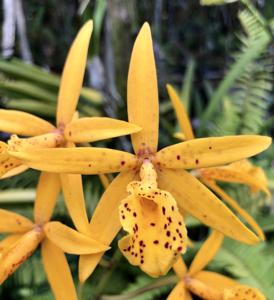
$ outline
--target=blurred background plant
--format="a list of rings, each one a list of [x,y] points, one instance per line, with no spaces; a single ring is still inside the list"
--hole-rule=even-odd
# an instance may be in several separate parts
[[[273,71],[273,51],[274,5],[273,1],[255,0],[226,1],[222,0],[178,0],[174,1],[158,0],[149,1],[125,0],[108,1],[104,0],[55,1],[49,0],[43,2],[14,0],[2,0],[2,56],[0,60],[0,107],[23,110],[52,120],[59,83],[59,75],[69,46],[80,25],[90,18],[94,19],[94,29],[84,86],[78,108],[80,114],[89,116],[104,115],[125,119],[126,80],[130,55],[134,39],[143,22],[148,21],[152,26],[159,84],[161,118],[160,123],[160,147],[175,141],[174,135],[178,127],[174,112],[168,99],[165,84],[170,83],[176,87],[192,121],[197,137],[238,134],[257,134],[272,135],[274,130]],[[274,203],[262,194],[252,194],[248,188],[238,185],[226,184],[221,186],[256,218],[267,236],[267,242],[253,248],[227,240],[216,258],[208,267],[212,270],[217,270],[259,288],[270,300],[274,299]],[[165,299],[176,280],[172,273],[163,278],[155,280],[143,274],[136,268],[130,266],[117,250],[117,243],[113,242],[112,250],[107,252],[100,266],[84,286],[78,286],[79,299],[121,300],[126,299]],[[53,298],[41,267],[41,262],[36,252],[0,289],[0,299],[11,299],[48,300]],[[0,181],[0,204],[2,208],[9,208],[30,217],[35,194],[37,172],[30,170],[18,176]],[[100,182],[96,176],[84,176],[84,183],[87,206],[91,214],[103,190]],[[207,229],[194,219],[187,219],[189,235],[195,241],[194,247],[189,249],[185,257],[187,264],[191,261],[201,242],[207,236]],[[254,160],[255,164],[264,168],[269,179],[269,187],[274,190],[274,151],[273,147]],[[129,150],[128,139],[125,137],[95,144]],[[61,198],[54,216],[71,225]],[[77,257],[68,256],[69,261],[77,283]],[[2,131],[1,139],[6,140],[10,137]]]

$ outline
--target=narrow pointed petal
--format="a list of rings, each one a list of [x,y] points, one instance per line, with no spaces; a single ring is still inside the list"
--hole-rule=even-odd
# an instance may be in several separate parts
[[[85,205],[85,201],[83,191],[82,179],[81,175],[77,174],[60,174],[65,203],[69,213],[76,228],[79,232],[83,233],[87,233],[89,230],[89,223],[88,219]]]
[[[27,151],[28,149],[39,148],[53,148],[58,147],[62,145],[64,141],[63,135],[58,131],[57,131],[50,133],[33,137],[29,138],[19,138],[19,137],[15,135],[11,136],[10,140],[8,142],[8,151]]]
[[[170,85],[169,84],[166,86],[171,101],[173,105],[181,130],[184,135],[185,140],[190,140],[195,138],[192,128],[191,122],[190,121],[186,112],[183,104],[174,88]]]
[[[183,170],[170,170],[166,169],[163,171],[158,173],[159,185],[162,188],[170,192],[175,198],[179,206],[181,206],[184,210],[198,219],[208,226],[219,231],[230,238],[249,244],[255,244],[259,242],[258,237],[245,226],[219,199],[198,180],[187,172]]]
[[[207,180],[203,179],[202,182],[203,182],[223,200],[239,214],[250,226],[256,233],[259,237],[261,240],[265,240],[265,236],[263,231],[258,224],[251,215],[248,214],[245,210],[241,208],[237,202],[233,199],[224,191],[217,185],[213,182],[215,181]]]
[[[185,135],[183,133],[179,132],[176,133],[175,132],[173,136],[178,139],[182,141],[185,141],[186,139]]]
[[[178,278],[183,279],[187,272],[187,267],[181,256],[177,259],[177,260],[173,266],[173,269],[176,274]]]
[[[56,300],[76,300],[78,299],[76,291],[70,269],[63,251],[47,239],[45,239],[42,244],[42,258],[46,274],[52,290]]]
[[[45,233],[48,238],[57,246],[65,252],[71,254],[78,254],[76,255],[85,254],[90,254],[103,252],[111,248],[105,245],[98,241],[88,236],[70,228],[66,226],[59,222],[48,222],[44,227]]]
[[[200,281],[195,278],[191,277],[186,277],[184,282],[185,282],[186,289],[196,296],[197,296],[202,299],[219,300],[223,300],[222,293],[216,289],[204,284],[204,283]]]
[[[233,299],[242,300],[266,300],[266,298],[257,288],[253,288],[245,285],[239,285],[230,289],[225,289],[222,300],[235,300]]]
[[[52,131],[56,128],[52,124],[40,118],[28,113],[14,110],[0,109],[0,131],[21,135],[30,136],[34,136],[44,134]]]
[[[110,180],[107,176],[108,175],[102,174],[100,174],[98,175],[102,184],[104,188],[104,189],[108,189],[107,188],[110,184],[111,181]]]
[[[58,97],[57,116],[57,123],[58,127],[66,124],[71,121],[74,113],[75,112],[83,82],[88,52],[89,43],[91,35],[93,29],[93,25],[92,21],[88,21],[80,30],[77,35],[70,49],[66,60],[61,79],[60,88]]]
[[[2,177],[7,176],[8,173],[13,171],[14,168],[16,168],[21,165],[21,160],[17,158],[13,157],[8,153],[7,148],[8,150],[8,146],[6,143],[2,142],[0,142],[0,178],[4,178]]]
[[[30,256],[31,256],[33,252],[37,247],[43,238],[44,236],[43,232],[39,228],[35,228],[25,234],[6,251],[4,251],[0,261],[0,284],[2,284],[7,278],[9,276]]]
[[[88,118],[82,118],[74,121],[68,124],[65,129],[64,134],[67,140],[77,143],[97,141],[135,133],[140,131],[141,127],[127,122],[105,117],[92,117]]]
[[[241,136],[237,136],[217,137],[196,139],[176,144],[163,149],[156,154],[156,160],[160,166],[167,168],[184,169],[192,169],[222,165],[228,163],[255,155],[263,151],[269,147],[271,143],[271,139],[270,137],[251,135],[243,135]]]
[[[29,149],[25,151],[20,151],[16,152],[12,151],[9,152],[11,155],[20,159],[27,165],[32,168],[44,171],[56,173],[87,174],[114,173],[132,169],[136,166],[137,158],[132,154],[126,152],[104,148],[77,147],[79,148],[67,148],[45,149]]]
[[[108,188],[104,193],[97,206],[90,222],[90,236],[95,239],[106,245],[110,245],[110,244],[121,228],[119,217],[119,210],[118,210],[121,200],[127,196],[126,188],[127,184],[135,178],[135,174],[132,172],[125,172],[118,175],[111,183]],[[84,282],[91,274],[94,270],[102,257],[103,253],[98,254],[90,255],[81,255],[79,263],[79,276],[80,282]]]
[[[34,217],[35,223],[41,225],[49,221],[51,217],[57,201],[61,188],[60,179],[58,174],[42,172],[40,176],[36,192],[36,197],[34,205]]]
[[[196,279],[204,283],[205,285],[215,289],[220,292],[221,292],[226,288],[231,288],[239,284],[235,281],[225,276],[214,272],[206,271],[202,271],[200,272],[199,272],[193,276]]]
[[[7,251],[9,247],[10,247],[22,237],[22,234],[10,234],[2,240],[0,242],[0,259],[5,251]]]
[[[15,176],[24,172],[30,168],[24,165],[18,165],[18,166],[12,169],[6,173],[2,176],[0,178],[3,179],[9,178]],[[18,160],[14,158],[12,158],[15,160]]]
[[[200,271],[206,267],[208,263],[212,260],[217,253],[221,246],[224,238],[223,234],[215,230],[214,230],[203,244],[198,252],[195,256],[193,260],[189,269],[188,276],[192,276]]]
[[[270,197],[270,192],[267,187],[268,184],[267,179],[262,169],[253,165],[247,160],[240,160],[242,161],[235,162],[225,166],[216,167],[203,169],[199,170],[201,177],[209,179],[227,182],[239,183],[249,185],[251,189],[256,191],[261,190]]]
[[[185,287],[184,281],[179,281],[179,282],[173,289],[169,295],[168,294],[167,300],[185,300],[192,299],[192,297],[190,296],[191,298],[187,298],[186,295],[187,291]]]
[[[15,233],[22,233],[32,229],[34,225],[30,220],[16,213],[7,210],[1,209],[0,210],[0,232],[2,233],[6,233],[10,232]]]
[[[136,154],[141,150],[145,150],[147,149],[154,153],[157,149],[158,141],[159,115],[158,90],[156,70],[154,58],[153,47],[150,28],[146,22],[141,29],[138,35],[133,48],[131,58],[128,76],[127,90],[128,118],[129,122],[139,125],[143,129],[138,133],[132,134],[132,143]]]

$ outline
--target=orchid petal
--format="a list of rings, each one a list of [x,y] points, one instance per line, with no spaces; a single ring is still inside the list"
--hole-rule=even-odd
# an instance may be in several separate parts
[[[202,270],[214,257],[217,253],[221,246],[224,238],[223,234],[215,230],[214,230],[207,239],[202,245],[200,249],[194,258],[189,269],[188,276],[192,276]]]
[[[190,296],[187,297],[186,294],[188,291],[186,289],[184,281],[179,281],[179,283],[174,287],[169,295],[168,294],[167,300],[176,300],[180,299],[181,300],[185,300],[192,299],[192,297]]]
[[[183,104],[175,90],[172,86],[168,84],[166,87],[171,101],[173,105],[176,114],[181,130],[184,135],[184,139],[186,140],[190,140],[195,138],[192,128],[191,123],[186,112]]]
[[[173,269],[176,274],[178,278],[183,279],[187,272],[187,267],[184,261],[181,256],[180,256],[174,264],[173,267]]]
[[[217,137],[196,139],[176,144],[163,149],[157,153],[155,158],[158,165],[166,168],[185,169],[193,169],[221,165],[252,156],[261,152],[268,148],[271,143],[271,139],[270,137],[251,135],[244,135],[238,136]]]
[[[88,52],[89,43],[91,35],[93,29],[93,25],[92,21],[88,21],[80,30],[77,35],[71,47],[67,56],[61,79],[60,88],[58,97],[57,116],[57,123],[58,127],[65,125],[72,120],[79,98],[83,82],[84,75]]]
[[[208,180],[203,179],[202,182],[203,182],[223,200],[227,203],[244,219],[262,240],[265,240],[265,236],[263,231],[251,215],[248,214],[245,210],[241,208],[239,204],[226,193],[220,187],[216,185],[214,181]]]
[[[0,260],[2,256],[5,250],[6,251],[7,251],[9,247],[10,247],[22,237],[22,234],[10,234],[10,235],[6,237],[2,240],[0,242]]]
[[[170,170],[166,169],[163,171],[158,173],[159,185],[162,188],[170,192],[175,198],[179,206],[181,206],[184,210],[203,222],[205,224],[236,240],[249,244],[255,244],[259,242],[258,237],[245,226],[217,197],[193,176],[183,170]]]
[[[214,272],[206,271],[201,271],[197,273],[192,277],[200,281],[205,284],[205,285],[215,289],[219,292],[221,292],[226,288],[230,288],[235,286],[239,283],[225,276]]]
[[[135,133],[140,131],[141,127],[127,122],[114,119],[110,118],[98,117],[93,117],[89,118],[82,118],[74,121],[68,124],[65,129],[64,134],[67,140],[77,143],[97,141]]]
[[[59,222],[48,222],[44,227],[45,233],[48,238],[57,246],[65,252],[71,254],[90,254],[103,252],[111,248],[107,246],[86,235],[81,233],[66,226]]]
[[[167,273],[177,259],[180,253],[185,253],[187,244],[187,234],[183,219],[179,211],[175,200],[170,193],[159,189],[153,186],[154,180],[151,180],[154,172],[150,172],[146,177],[152,182],[142,181],[133,181],[128,186],[129,196],[122,201],[120,207],[120,221],[123,228],[129,234],[121,239],[118,244],[120,249],[123,254],[129,261],[133,265],[139,266],[143,271],[153,277],[158,277]]]
[[[35,223],[41,225],[49,221],[52,215],[57,200],[61,189],[60,179],[58,174],[42,172],[40,176],[38,184],[36,193],[36,197],[34,205],[34,217]]]
[[[7,278],[9,276],[30,256],[37,247],[43,238],[44,237],[43,233],[39,228],[35,228],[25,234],[18,240],[7,249],[3,254],[0,261],[0,284],[2,284]]]
[[[29,169],[27,166],[23,165],[18,165],[18,166],[12,169],[6,173],[2,176],[0,178],[3,179],[9,178],[15,176],[24,172]],[[15,160],[18,160],[14,158],[12,158]]]
[[[110,180],[107,176],[108,175],[102,174],[100,174],[98,175],[102,184],[104,188],[104,189],[108,189],[107,188],[110,184],[111,181]]]
[[[8,142],[8,152],[11,151],[27,151],[28,149],[39,148],[53,148],[61,146],[64,140],[63,141],[63,136],[60,132],[56,131],[57,132],[54,132],[29,138],[20,138],[15,135],[12,136]]]
[[[7,232],[16,233],[23,233],[27,231],[32,229],[34,225],[30,220],[16,213],[7,210],[1,209],[0,210],[0,232],[3,233],[9,233]]]
[[[58,173],[87,174],[112,173],[124,171],[132,169],[136,166],[137,160],[135,156],[126,152],[104,148],[77,147],[79,148],[67,148],[45,149],[29,149],[25,151],[17,151],[19,152],[9,151],[10,154],[22,160],[27,165],[35,169],[49,172]]]
[[[52,124],[40,118],[28,113],[14,110],[0,109],[0,131],[6,132],[14,134],[29,136],[34,136],[44,134],[52,131],[56,128]]]
[[[141,150],[149,149],[149,151],[154,152],[157,150],[158,140],[159,114],[158,94],[156,70],[154,58],[153,47],[150,28],[146,22],[141,29],[138,35],[133,48],[131,58],[128,76],[128,80],[127,89],[128,93],[127,97],[128,109],[128,116],[129,122],[139,125],[142,129],[142,131],[131,135],[132,143],[136,154]]]
[[[110,184],[108,188],[104,193],[97,206],[90,222],[90,236],[96,240],[106,245],[109,245],[120,230],[121,226],[119,218],[119,210],[118,210],[121,200],[127,196],[126,189],[127,184],[135,178],[135,174],[132,172],[125,172],[118,175]],[[92,273],[102,257],[103,253],[99,253],[101,254],[85,255],[80,256],[79,267],[79,276],[80,282],[84,282],[90,275]]]
[[[88,231],[89,223],[87,215],[85,206],[85,202],[83,190],[82,179],[81,175],[77,174],[60,174],[65,203],[70,215],[77,230],[83,233],[87,233]]]
[[[61,249],[56,246],[51,242],[47,239],[45,239],[42,244],[42,258],[46,274],[52,290],[56,300],[77,300],[78,298],[69,266],[65,256]]]
[[[7,152],[8,146],[6,143],[2,142],[0,142],[0,178],[4,178],[2,177],[7,176],[8,173],[13,171],[14,168],[16,168],[21,165],[21,163],[20,159],[13,157]]]
[[[184,281],[187,289],[188,290],[193,294],[197,296],[202,299],[219,300],[223,300],[222,296],[222,292],[218,291],[218,290],[207,285],[193,277],[186,277]]]
[[[253,165],[247,160],[240,160],[242,161],[235,162],[225,166],[216,167],[203,169],[199,170],[201,177],[208,179],[218,180],[218,181],[238,183],[249,185],[253,190],[261,190],[269,196],[270,196],[270,192],[267,187],[267,179],[262,169]]]
[[[266,298],[257,288],[253,288],[248,286],[243,285],[239,285],[229,289],[225,289],[223,293],[223,300],[236,300],[234,299],[241,300],[266,300]]]

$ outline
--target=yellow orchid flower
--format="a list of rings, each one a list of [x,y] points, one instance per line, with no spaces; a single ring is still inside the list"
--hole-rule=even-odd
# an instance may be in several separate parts
[[[0,285],[34,252],[41,243],[43,265],[56,300],[61,300],[65,299],[72,300],[77,300],[77,296],[72,277],[64,252],[47,238],[44,231],[45,226],[55,222],[49,222],[55,206],[58,195],[61,189],[61,184],[59,176],[55,174],[43,172],[40,176],[34,207],[34,222],[16,213],[0,209],[0,232],[8,235],[4,240],[0,241]],[[58,235],[63,234],[63,246],[67,252],[76,247],[78,252],[82,252],[82,254],[99,253],[110,248],[83,234],[74,231],[73,234],[66,235],[67,229],[64,225],[58,224]]]
[[[90,222],[89,231],[90,236],[106,245],[110,244],[122,226],[129,234],[120,240],[119,247],[128,260],[152,276],[156,277],[164,274],[169,270],[180,253],[184,252],[186,248],[186,231],[182,217],[178,212],[180,208],[196,217],[209,226],[217,229],[226,235],[237,240],[253,245],[259,241],[258,237],[245,226],[220,200],[193,176],[183,169],[194,169],[219,165],[238,160],[257,154],[267,148],[271,142],[271,138],[260,136],[236,136],[198,139],[181,143],[167,147],[157,152],[158,139],[159,115],[157,81],[151,34],[149,25],[145,22],[135,42],[130,63],[128,79],[128,113],[129,121],[142,127],[142,131],[132,134],[131,137],[135,155],[126,152],[104,148],[42,149],[29,148],[25,149],[15,147],[8,152],[13,156],[20,159],[27,165],[33,168],[49,172],[68,173],[93,174],[121,172],[111,183],[100,200]],[[95,268],[104,253],[81,255],[79,265],[79,276],[81,282],[85,281]],[[58,246],[62,248],[62,237],[54,239]],[[46,231],[48,238],[53,239],[50,232]]]
[[[264,233],[254,219],[243,209],[239,206],[237,202],[233,199],[222,189],[216,184],[216,180],[223,182],[239,183],[247,185],[255,192],[261,190],[270,197],[270,192],[267,186],[268,182],[263,170],[260,168],[255,166],[247,160],[241,160],[224,166],[220,166],[207,168],[203,168],[195,170],[195,175],[206,185],[234,209],[236,210],[239,215],[245,219],[248,224],[252,227],[259,237],[263,240],[265,239]],[[185,110],[183,104],[175,90],[171,85],[167,85],[168,93],[172,103],[182,132],[176,134],[176,138],[183,140],[191,140],[195,139],[191,123]]]
[[[187,268],[182,258],[178,258],[178,259],[173,267],[175,272],[179,279],[178,283],[169,295],[167,300],[193,300],[192,295],[198,296],[199,298],[207,300],[266,300],[265,296],[257,289],[244,285],[242,285],[226,276],[214,272],[204,271],[204,269],[208,263],[212,260],[218,251],[222,244],[224,236],[220,233],[214,230],[204,243],[194,258],[189,268]]]
[[[62,75],[58,98],[56,118],[56,127],[46,121],[28,113],[19,111],[0,109],[0,130],[6,132],[26,136],[30,136],[30,138],[19,138],[13,135],[8,143],[11,149],[18,148],[27,149],[34,146],[39,152],[41,148],[67,147],[71,148],[75,147],[75,143],[91,142],[137,132],[141,129],[139,126],[123,121],[107,118],[98,117],[82,118],[78,118],[75,112],[83,81],[88,51],[89,43],[93,27],[92,21],[88,21],[80,30],[73,43],[68,54]],[[60,174],[61,181],[66,205],[74,224],[79,231],[83,233],[88,233],[89,223],[85,207],[85,203],[83,195],[82,180],[80,175],[72,174]],[[0,143],[0,175],[4,178],[15,175],[24,171],[27,167],[22,160],[10,156],[7,151],[8,146],[4,143]],[[106,180],[102,178],[103,182]]]

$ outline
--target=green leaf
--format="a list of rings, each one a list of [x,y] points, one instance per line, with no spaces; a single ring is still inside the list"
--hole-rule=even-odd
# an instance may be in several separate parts
[[[204,128],[206,123],[213,117],[213,115],[218,109],[221,102],[233,86],[234,83],[243,75],[250,63],[254,62],[266,49],[271,40],[271,36],[267,30],[257,21],[257,18],[253,17],[249,12],[245,11],[240,14],[240,18],[245,18],[246,24],[246,28],[249,28],[249,39],[242,38],[242,42],[243,42],[245,46],[239,54],[237,54],[235,63],[231,66],[225,77],[223,79],[214,93],[204,114],[202,117],[201,124],[200,128]]]

